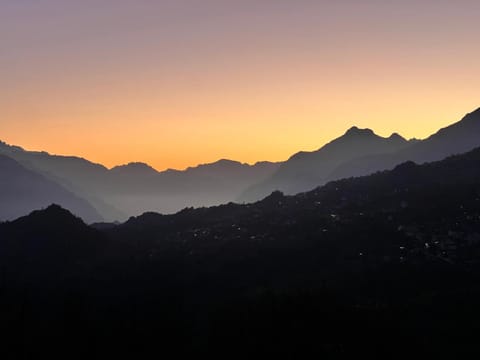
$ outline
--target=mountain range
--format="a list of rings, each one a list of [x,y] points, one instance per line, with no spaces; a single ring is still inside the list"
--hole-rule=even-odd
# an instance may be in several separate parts
[[[365,175],[394,167],[406,161],[413,161],[420,164],[429,161],[440,160],[450,155],[464,153],[480,145],[480,109],[466,115],[461,121],[443,129],[423,140],[407,140],[395,133],[388,137],[377,136],[372,130],[353,127],[343,135],[313,152],[298,152],[283,163],[261,162],[251,165],[225,159],[183,170],[168,170],[159,172],[145,163],[131,163],[110,169],[78,157],[52,155],[45,152],[27,151],[20,147],[0,142],[0,155],[11,158],[26,171],[37,175],[30,178],[32,182],[40,181],[55,184],[78,202],[73,204],[73,200],[56,196],[50,199],[68,208],[89,222],[124,220],[131,216],[151,211],[167,214],[176,212],[187,207],[197,207],[217,205],[230,202],[251,202],[259,200],[278,190],[286,194],[294,194],[307,191],[333,180]],[[31,210],[44,206],[45,202],[34,200],[29,204],[25,198],[23,205],[13,206],[3,201],[0,208],[6,220]],[[4,177],[3,182],[14,181],[14,177]],[[13,188],[14,184],[9,184],[4,189]]]
[[[380,137],[369,129],[360,129],[353,127],[343,135],[314,152],[301,152],[294,155],[280,166],[278,170],[267,180],[248,189],[238,200],[247,202],[257,200],[276,190],[291,194],[310,190],[329,181],[345,178],[362,176],[382,170],[390,169],[399,164],[406,161],[413,161],[417,163],[440,160],[451,155],[464,153],[480,146],[480,109],[477,109],[458,122],[441,130],[424,140],[413,139],[408,141],[396,133],[387,138]]]
[[[373,175],[334,181],[308,192],[287,196],[278,191],[253,204],[227,204],[208,208],[188,209],[169,215],[150,213],[131,218],[125,223],[105,228],[90,226],[56,204],[11,222],[0,223],[0,302],[1,328],[6,330],[0,354],[10,352],[19,355],[18,335],[32,354],[57,352],[64,356],[76,348],[74,358],[84,358],[91,353],[121,357],[142,353],[160,355],[173,350],[177,355],[223,353],[236,349],[238,354],[264,353],[314,354],[327,358],[351,358],[355,356],[376,354],[380,358],[389,358],[393,355],[423,354],[431,358],[454,357],[460,349],[478,354],[477,332],[480,313],[477,306],[480,299],[480,147],[467,153],[420,165],[410,161]]]
[[[0,143],[0,154],[11,158],[27,169],[67,189],[90,204],[99,214],[97,221],[125,220],[132,215],[137,215],[147,211],[156,211],[164,213],[172,213],[190,206],[204,206],[215,205],[232,201],[241,194],[244,189],[268,177],[278,168],[279,163],[261,162],[251,165],[229,160],[220,160],[214,163],[201,165],[183,170],[170,170],[159,172],[144,163],[133,163],[108,169],[103,166],[78,157],[51,155],[45,152],[27,151],[17,146]],[[31,209],[35,209],[38,204],[33,201]],[[60,204],[68,207],[68,203],[60,202]]]
[[[426,162],[440,160],[448,156],[467,152],[479,146],[480,144],[480,109],[466,115],[462,120],[447,127],[441,129],[436,133],[424,140],[414,142],[412,145],[392,154],[384,154],[357,158],[340,166],[329,176],[328,181],[348,177],[366,175],[380,170],[389,169],[400,163],[407,161],[413,161],[420,164]]]
[[[273,175],[262,183],[255,185],[244,193],[239,200],[248,201],[255,201],[268,195],[273,191],[278,190],[288,194],[293,194],[311,189],[326,182],[330,174],[340,166],[357,158],[369,155],[388,154],[395,153],[409,146],[413,141],[408,141],[396,133],[387,138],[378,136],[371,129],[360,129],[354,126],[342,136],[325,145],[317,151],[297,153],[284,162]]]

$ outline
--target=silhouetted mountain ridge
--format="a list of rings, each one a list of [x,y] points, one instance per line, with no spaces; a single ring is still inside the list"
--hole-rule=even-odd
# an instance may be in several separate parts
[[[250,165],[226,159],[181,170],[157,171],[145,163],[132,163],[116,167],[110,170],[103,166],[78,157],[51,155],[45,152],[26,151],[22,148],[0,143],[0,152],[13,158],[23,166],[58,184],[91,204],[107,221],[124,220],[129,216],[151,211],[174,213],[183,208],[215,205],[232,201],[256,201],[277,190],[290,194],[307,191],[333,180],[370,174],[380,170],[390,169],[403,162],[411,160],[419,163],[443,159],[449,155],[462,153],[479,146],[480,130],[480,108],[458,122],[439,131],[425,140],[407,140],[397,133],[384,137],[378,136],[370,129],[363,129],[353,126],[341,136],[315,151],[296,153],[283,163],[260,162]]]
[[[147,164],[142,162],[132,162],[125,165],[121,165],[113,167],[113,168],[109,170],[114,173],[120,174],[137,175],[149,175],[158,174],[158,171],[154,169],[154,168]]]
[[[391,169],[396,165],[409,160],[420,163],[439,160],[451,155],[464,153],[480,146],[480,109],[467,115],[460,121],[441,130],[424,140],[412,139],[408,141],[397,133],[393,133],[389,138],[378,137],[371,129],[361,129],[355,126],[351,128],[342,136],[327,144],[317,151],[297,153],[281,166],[279,170],[269,179],[252,187],[243,194],[238,200],[243,201],[252,201],[257,200],[274,190],[279,190],[291,194],[309,190],[316,186],[324,184],[329,181],[351,177],[363,176],[382,170]]]
[[[224,159],[210,164],[204,164],[184,170],[170,170],[158,172],[146,163],[132,163],[115,167],[110,170],[103,166],[78,157],[51,155],[45,152],[28,151],[2,143],[0,147],[0,152],[13,158],[24,166],[59,184],[91,203],[107,221],[124,220],[130,215],[152,210],[168,213],[172,213],[188,206],[207,206],[234,200],[246,188],[268,177],[278,168],[279,163],[261,162],[252,166],[238,162]]]
[[[402,142],[407,141],[406,139],[399,134],[397,133],[393,133],[387,138],[390,140],[394,140]]]
[[[102,219],[96,210],[86,201],[75,195],[60,185],[35,172],[24,167],[14,160],[6,156],[0,155],[0,197],[1,201],[0,208],[0,220],[11,220],[28,213],[32,210],[44,207],[54,202],[58,203],[74,212],[89,222],[98,221]]]
[[[360,128],[356,126],[353,126],[349,129],[348,129],[344,135],[344,137],[349,137],[368,136],[372,137],[376,136],[376,135],[373,130],[367,128],[363,129]]]
[[[355,126],[348,130],[340,137],[328,143],[318,150],[311,152],[300,152],[294,155],[281,165],[279,169],[273,176],[262,183],[256,185],[246,191],[239,199],[241,201],[250,201],[261,198],[274,190],[279,190],[291,194],[303,191],[309,190],[321,184],[325,183],[330,173],[342,164],[356,158],[367,155],[376,154],[391,153],[403,148],[407,147],[410,143],[400,136],[391,135],[388,139],[377,135],[370,129],[361,129]]]
[[[394,193],[402,187],[409,188],[428,188],[429,186],[442,185],[458,186],[474,184],[480,184],[480,147],[464,154],[451,156],[441,161],[419,164],[410,161],[397,165],[394,169],[378,172],[374,174],[355,178],[344,179],[333,181],[307,192],[288,196],[279,191],[275,191],[263,199],[255,203],[246,205],[228,204],[210,208],[200,209],[188,209],[173,215],[166,216],[150,212],[140,216],[131,218],[125,225],[131,224],[136,221],[146,220],[146,224],[154,224],[156,220],[162,219],[166,223],[170,223],[172,218],[183,216],[187,211],[190,217],[196,213],[202,218],[207,212],[218,213],[220,208],[227,218],[229,208],[236,209],[242,208],[247,212],[254,213],[257,206],[269,205],[273,211],[280,204],[282,208],[288,211],[289,206],[293,208],[301,208],[302,204],[309,208],[317,202],[324,200],[323,195],[328,194],[329,204],[335,208],[341,203],[341,199],[347,195],[360,198],[365,197],[381,197],[385,195],[382,191]],[[329,211],[326,203],[321,207]]]
[[[441,160],[448,156],[456,154],[461,154],[480,146],[480,108],[475,111],[468,114],[458,122],[441,129],[436,133],[424,140],[418,141],[413,141],[411,146],[391,154],[372,155],[356,158],[341,165],[329,175],[328,180],[333,180],[347,177],[367,175],[376,171],[393,168],[397,164],[410,160],[419,163]]]
[[[9,227],[25,233],[39,234],[46,233],[51,235],[60,229],[70,229],[74,232],[88,229],[88,227],[81,218],[75,216],[68,210],[57,204],[52,204],[42,210],[34,210],[29,214],[21,217],[13,221],[9,222]]]

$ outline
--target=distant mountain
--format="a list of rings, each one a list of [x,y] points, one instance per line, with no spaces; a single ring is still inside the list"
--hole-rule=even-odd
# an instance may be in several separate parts
[[[0,142],[0,153],[13,158],[24,166],[60,184],[72,192],[89,201],[107,221],[124,220],[131,215],[137,215],[147,211],[156,211],[164,213],[173,213],[189,206],[208,206],[233,201],[247,188],[267,178],[278,169],[280,163],[260,162],[252,166],[229,160],[224,160],[189,168],[183,171],[171,170],[160,172],[143,163],[132,163],[115,167],[110,170],[103,166],[78,157],[51,155],[45,152],[27,151],[19,147]]]
[[[150,211],[170,214],[187,207],[200,207],[216,205],[233,201],[248,202],[259,200],[276,190],[291,194],[307,191],[333,180],[361,176],[388,169],[408,160],[420,163],[442,159],[450,155],[463,153],[480,145],[480,108],[465,117],[459,122],[441,130],[425,140],[407,140],[395,133],[388,137],[377,136],[372,130],[353,127],[341,136],[314,152],[299,152],[283,163],[261,162],[251,165],[223,159],[216,162],[189,168],[183,171],[171,170],[159,172],[145,163],[132,163],[116,167],[110,170],[103,166],[78,157],[51,155],[45,152],[34,152],[0,142],[0,153],[12,158],[27,168],[61,185],[69,191],[89,202],[106,221],[125,220],[130,216]]]
[[[418,202],[416,210],[423,208],[434,206],[432,203],[422,204],[422,194],[430,192],[438,198],[437,202],[462,201],[453,194],[441,194],[441,187],[458,188],[458,193],[470,192],[469,202],[477,205],[471,210],[480,211],[480,147],[463,154],[450,156],[440,161],[419,164],[409,161],[398,165],[393,169],[361,177],[336,180],[306,192],[295,195],[286,195],[277,190],[263,199],[251,204],[227,204],[216,207],[197,209],[187,209],[174,215],[164,215],[153,213],[147,213],[130,219],[117,227],[109,227],[116,232],[120,232],[131,227],[143,231],[150,227],[153,232],[164,232],[163,226],[168,227],[170,231],[175,232],[201,226],[229,231],[230,222],[248,227],[257,225],[262,227],[267,226],[273,221],[278,221],[283,227],[282,216],[277,218],[275,214],[282,213],[293,221],[292,225],[302,220],[302,213],[316,209],[324,215],[335,220],[335,216],[330,216],[337,210],[349,216],[361,217],[365,215],[361,210],[367,210],[377,213],[401,212],[407,208],[408,204],[402,205],[403,200],[412,199]],[[462,207],[452,210],[462,215]],[[472,219],[476,225],[480,225],[478,218]],[[217,235],[216,237],[221,242],[224,238]],[[240,229],[236,228],[231,231],[235,233]],[[395,204],[394,208],[389,208],[390,204]],[[274,219],[266,220],[271,215]],[[250,233],[242,231],[243,235]]]
[[[440,160],[455,154],[461,154],[480,146],[480,108],[475,111],[468,114],[460,121],[452,125],[442,129],[428,138],[424,140],[416,142],[409,147],[392,154],[384,154],[361,157],[345,163],[340,166],[329,176],[328,180],[333,180],[350,177],[366,175],[380,170],[391,169],[396,165],[406,161],[413,161],[417,163],[421,163]]]
[[[102,218],[98,213],[88,202],[69,191],[60,185],[42,175],[35,172],[24,167],[14,160],[0,154],[0,220],[11,220],[23,215],[30,213],[33,209],[37,209],[45,207],[54,202],[62,205],[81,217],[88,222],[100,221]]]
[[[388,138],[383,138],[374,134],[372,130],[353,127],[342,136],[314,152],[300,152],[281,165],[280,169],[271,177],[264,182],[254,185],[238,198],[239,201],[252,201],[259,200],[275,190],[279,190],[289,194],[293,194],[310,190],[319,185],[338,179],[368,175],[378,171],[394,168],[398,164],[408,161],[419,163],[441,160],[451,155],[464,153],[480,146],[480,109],[466,115],[461,121],[440,130],[425,140],[407,140],[395,133]]]
[[[378,136],[371,129],[361,129],[353,127],[342,136],[325,145],[317,151],[309,152],[299,152],[283,163],[275,174],[264,182],[256,185],[246,191],[239,199],[243,201],[252,201],[260,199],[275,190],[279,190],[288,194],[292,194],[311,189],[326,182],[332,172],[339,166],[344,163],[367,155],[390,154],[409,147],[412,143],[395,133],[387,138]]]
[[[224,159],[210,164],[204,164],[181,171],[175,170],[169,170],[161,172],[155,172],[144,169],[135,173],[123,171],[119,172],[110,172],[108,177],[110,186],[101,188],[105,201],[131,215],[140,214],[147,211],[155,211],[163,213],[174,213],[186,207],[198,207],[216,205],[233,201],[247,188],[267,178],[277,170],[280,164],[267,162],[261,162],[253,165],[243,164],[239,162]]]
[[[108,204],[96,190],[96,184],[105,184],[107,181],[105,177],[109,170],[102,165],[93,163],[80,157],[52,155],[46,152],[40,151],[27,151],[20,147],[7,144],[0,141],[0,153],[14,159],[24,167],[42,175],[47,178],[61,185],[78,196],[87,200],[106,220],[125,218],[126,214]]]
[[[133,162],[126,165],[117,166],[111,169],[110,172],[120,175],[126,175],[139,176],[157,174],[158,172],[153,168],[147,164],[139,162]]]

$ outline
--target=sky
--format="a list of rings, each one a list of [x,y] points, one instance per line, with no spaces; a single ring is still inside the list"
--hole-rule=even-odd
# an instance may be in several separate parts
[[[301,150],[315,150],[353,126],[366,127],[385,137],[396,131],[408,138],[423,138],[480,106],[480,25],[480,0],[335,0],[235,0],[0,0],[0,140],[32,150],[44,150],[51,153],[81,156],[110,167],[134,161],[146,162],[158,169],[181,168],[225,158],[251,163],[261,160],[280,161]]]

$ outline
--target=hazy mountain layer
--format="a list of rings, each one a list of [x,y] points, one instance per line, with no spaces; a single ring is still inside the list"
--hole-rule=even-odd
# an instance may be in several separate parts
[[[256,164],[252,166],[229,160],[221,160],[211,164],[201,165],[181,171],[171,170],[159,173],[138,169],[136,165],[130,165],[112,170],[108,175],[112,184],[111,186],[102,190],[110,204],[125,211],[129,209],[129,214],[140,214],[146,211],[156,211],[164,213],[174,213],[186,207],[197,207],[222,204],[233,201],[248,187],[268,177],[278,168],[279,164],[266,162]]]
[[[47,206],[54,202],[70,210],[88,222],[98,221],[103,219],[94,208],[87,202],[58,184],[35,172],[27,169],[14,160],[0,154],[0,220],[11,220],[29,213],[34,209],[39,209]]]
[[[127,219],[131,215],[136,215],[148,211],[156,211],[164,213],[173,213],[189,206],[209,206],[233,201],[248,187],[268,177],[278,168],[279,164],[268,162],[260,162],[252,166],[229,160],[225,160],[186,169],[185,171],[171,170],[159,172],[144,163],[133,163],[116,167],[110,170],[101,165],[92,163],[84,159],[75,157],[51,155],[45,152],[26,151],[19,147],[0,143],[0,154],[5,154],[15,159],[23,165],[62,185],[79,196],[88,200],[104,218],[110,221]]]

